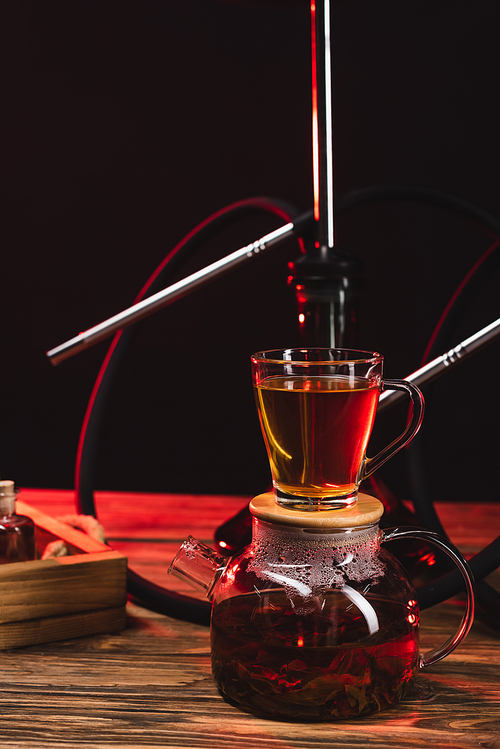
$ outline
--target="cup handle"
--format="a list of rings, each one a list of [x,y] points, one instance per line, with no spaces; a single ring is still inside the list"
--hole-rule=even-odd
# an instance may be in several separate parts
[[[382,465],[406,445],[409,443],[419,430],[423,418],[424,410],[424,399],[420,390],[412,383],[405,380],[387,380],[383,381],[382,391],[389,389],[405,391],[409,394],[413,405],[411,420],[404,432],[394,441],[372,458],[366,457],[362,469],[361,481],[365,479],[373,473]]]
[[[410,527],[402,527],[382,530],[381,543],[397,539],[407,538],[422,539],[436,546],[445,552],[453,561],[460,571],[464,580],[467,596],[465,611],[460,625],[456,633],[443,644],[424,655],[419,654],[419,669],[433,664],[447,656],[453,651],[469,632],[473,622],[474,614],[474,580],[472,571],[460,551],[448,541],[438,534],[422,529]]]

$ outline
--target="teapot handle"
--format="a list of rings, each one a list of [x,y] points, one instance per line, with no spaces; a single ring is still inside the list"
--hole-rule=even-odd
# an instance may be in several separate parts
[[[406,538],[423,539],[443,550],[454,562],[459,569],[464,580],[467,596],[465,611],[458,631],[441,645],[424,655],[420,654],[419,659],[419,667],[423,668],[433,664],[450,654],[470,631],[474,616],[474,580],[472,572],[461,552],[447,540],[438,534],[422,529],[410,527],[403,527],[382,530],[381,543],[393,540]]]

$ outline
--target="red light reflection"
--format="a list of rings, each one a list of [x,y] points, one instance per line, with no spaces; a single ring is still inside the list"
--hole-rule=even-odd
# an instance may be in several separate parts
[[[312,145],[313,161],[313,185],[314,207],[314,219],[319,222],[319,144],[318,121],[318,102],[317,79],[316,54],[315,14],[316,8],[314,0],[311,4],[311,39],[312,61],[312,135],[313,141]]]

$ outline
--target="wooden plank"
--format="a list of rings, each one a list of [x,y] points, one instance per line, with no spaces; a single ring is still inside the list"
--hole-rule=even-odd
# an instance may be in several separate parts
[[[126,608],[124,604],[115,608],[106,607],[91,611],[87,610],[76,614],[65,614],[58,616],[46,616],[42,618],[4,623],[0,626],[0,649],[9,649],[68,639],[68,638],[116,631],[122,629],[126,626]]]
[[[201,749],[257,747],[261,749],[310,749],[375,747],[385,749],[419,749],[427,744],[438,749],[468,749],[479,745],[499,749],[499,664],[492,664],[491,636],[483,627],[476,628],[470,639],[448,659],[421,673],[410,696],[389,710],[357,720],[320,724],[291,723],[265,720],[244,713],[222,701],[210,676],[209,629],[178,621],[130,606],[129,627],[118,635],[112,634],[2,654],[3,683],[0,690],[2,744],[6,746],[71,747],[197,747]],[[442,606],[430,615],[431,646],[438,643]],[[473,660],[473,671],[467,674],[466,667]]]
[[[110,552],[105,554],[93,554],[5,565],[0,566],[0,630],[5,623],[84,611],[126,605],[126,558],[117,552]]]
[[[96,495],[96,508],[108,538],[183,540],[188,532],[194,532],[200,538],[211,539],[216,528],[246,505],[251,497],[218,495],[220,496],[114,492],[98,491]],[[478,550],[491,541],[500,533],[500,502],[478,503],[456,503],[448,501],[436,503],[436,510],[448,534],[455,543],[470,550]],[[75,512],[74,490],[22,489],[19,498],[55,517]],[[135,518],[134,523],[129,522],[133,513]],[[488,515],[488,523],[484,519],[486,511]],[[141,507],[141,513],[136,512],[137,507]]]
[[[412,693],[402,702],[383,712],[357,720],[323,724],[289,723],[262,719],[242,712],[224,702],[211,679],[209,629],[177,620],[128,604],[128,626],[124,631],[40,645],[2,654],[2,679],[0,686],[0,726],[3,747],[38,749],[113,749],[167,747],[290,749],[419,749],[427,745],[441,749],[471,749],[478,746],[500,749],[500,635],[477,620],[468,638],[447,659],[419,673]],[[166,543],[148,542],[126,531],[134,525],[133,502],[121,504],[122,517],[115,522],[110,518],[110,530],[119,529],[117,550],[130,549],[142,568],[164,570],[178,543],[189,531],[210,538],[215,526],[231,515],[223,501],[208,502],[199,521],[198,516],[199,501],[185,501],[181,520],[168,515],[175,512],[176,498],[170,494],[165,512],[165,497],[151,499],[161,525],[168,530]],[[445,508],[445,525],[455,541],[462,545],[472,540],[480,548],[497,534],[497,505],[459,509],[451,504]],[[431,649],[447,638],[462,616],[459,602],[452,602],[422,612],[421,650]],[[41,509],[59,507],[61,514],[74,511],[71,505],[64,507],[58,494],[53,491],[47,504],[35,500]],[[118,508],[121,498],[113,496],[111,504]],[[69,491],[63,499],[72,502]],[[213,514],[210,527],[209,509]]]
[[[195,590],[187,583],[183,582],[167,573],[171,562],[180,547],[181,539],[162,543],[156,543],[132,541],[111,541],[114,548],[128,558],[130,568],[155,583],[166,587],[171,590],[189,595],[194,595],[198,598],[205,599],[203,594],[195,594]],[[200,539],[210,544],[212,539]]]
[[[195,521],[196,525],[196,532],[200,537],[211,538],[217,525],[228,519],[249,502],[250,497],[206,496],[141,493],[96,492],[96,505],[98,517],[104,528],[107,537],[145,539],[183,539]],[[22,489],[19,496],[24,501],[55,517],[75,512],[74,491],[63,491],[61,497],[55,490],[44,490]],[[133,515],[135,519],[133,523],[129,521]]]

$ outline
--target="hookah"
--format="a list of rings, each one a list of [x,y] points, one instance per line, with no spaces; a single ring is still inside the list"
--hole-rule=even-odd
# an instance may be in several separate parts
[[[114,334],[91,395],[83,423],[77,454],[75,482],[79,511],[96,516],[94,497],[94,480],[99,429],[105,412],[106,399],[139,322],[155,312],[241,264],[257,257],[288,237],[296,235],[303,251],[302,257],[290,264],[290,276],[296,292],[300,338],[303,345],[334,349],[354,346],[357,307],[362,281],[362,262],[348,251],[335,245],[335,217],[366,203],[380,200],[415,201],[457,213],[496,238],[500,236],[500,220],[479,206],[442,190],[402,185],[376,186],[353,191],[334,200],[333,169],[333,114],[330,28],[331,0],[312,1],[311,8],[313,87],[313,149],[314,209],[306,214],[284,201],[261,197],[240,201],[215,213],[190,232],[167,256],[142,289],[134,305],[46,353],[54,365]],[[421,368],[404,379],[422,387],[500,336],[500,319],[448,350],[450,333],[477,288],[500,262],[497,240],[471,271],[459,288],[434,336]],[[263,211],[273,214],[286,222],[275,230],[203,269],[169,286],[169,280],[181,265],[222,229],[241,219]],[[175,617],[207,623],[210,615],[210,604],[162,588],[128,569],[128,592],[141,604]],[[417,590],[419,606],[424,608],[449,598],[465,588],[459,571],[449,573]],[[250,524],[256,518],[245,508],[241,515],[216,532],[218,543],[228,530],[235,538],[225,537],[226,550],[235,551],[245,545]],[[472,559],[469,564],[479,582],[500,564],[500,542],[498,538]],[[427,528],[445,535],[428,495],[415,502],[418,517]],[[500,595],[481,581],[477,587],[478,601],[487,614],[499,609]],[[398,401],[400,392],[381,392],[379,412]],[[420,446],[412,455],[413,472],[424,482]],[[381,498],[389,510],[393,509],[382,491]]]

